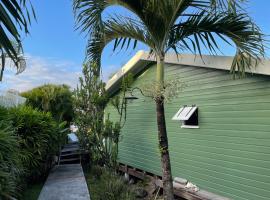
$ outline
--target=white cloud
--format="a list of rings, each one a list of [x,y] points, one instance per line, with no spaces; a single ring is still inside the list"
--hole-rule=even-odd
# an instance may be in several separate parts
[[[81,65],[71,61],[63,60],[59,60],[55,58],[42,58],[42,57],[27,55],[27,68],[21,74],[15,75],[16,71],[15,69],[6,68],[3,79],[2,83],[0,83],[0,88],[4,90],[9,89],[14,89],[20,91],[25,91],[33,88],[47,83],[60,84],[66,84],[72,87],[76,87],[78,82],[78,78],[81,73]]]

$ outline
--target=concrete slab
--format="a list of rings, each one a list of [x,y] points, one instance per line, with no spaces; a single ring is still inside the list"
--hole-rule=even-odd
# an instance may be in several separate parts
[[[67,164],[63,165],[55,166],[52,170],[44,185],[40,194],[38,200],[90,200],[90,197],[86,181],[83,172],[82,168],[80,164]]]

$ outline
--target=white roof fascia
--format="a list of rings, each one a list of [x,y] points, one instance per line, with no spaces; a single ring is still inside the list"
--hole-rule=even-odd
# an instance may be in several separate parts
[[[110,80],[109,79],[106,85],[106,90],[108,90],[114,83],[120,79],[126,74],[127,74],[134,65],[139,61],[140,61],[145,54],[145,52],[143,51],[138,51],[123,67],[115,74],[113,76]]]
[[[215,69],[226,70],[230,71],[232,62],[234,57],[228,56],[223,56],[201,55],[203,56],[188,54],[181,54],[177,55],[174,53],[167,53],[165,57],[165,63],[190,66],[209,68]],[[141,70],[148,64],[156,61],[156,57],[152,55],[150,56],[148,52],[141,50],[136,53],[135,56],[130,59],[106,84],[106,91],[111,90],[115,85],[115,84],[119,82],[123,76],[129,72],[133,72],[137,73]],[[260,62],[256,68],[248,69],[245,71],[248,73],[258,74],[265,75],[270,75],[270,60],[264,60]]]

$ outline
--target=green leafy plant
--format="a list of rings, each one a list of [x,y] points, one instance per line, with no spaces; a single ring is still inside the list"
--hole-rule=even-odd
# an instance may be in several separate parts
[[[126,117],[126,111],[127,103],[125,99],[125,95],[132,80],[132,76],[127,76],[122,82],[122,87],[123,93],[119,94],[115,98],[110,100],[105,90],[105,85],[99,78],[97,73],[98,71],[98,66],[94,63],[86,63],[83,68],[83,77],[80,77],[80,83],[74,93],[75,95],[76,124],[79,128],[78,133],[79,138],[84,149],[90,152],[93,161],[100,164],[115,168],[117,164],[118,152],[118,145],[120,138],[121,129],[124,125]],[[111,101],[119,113],[119,121],[114,122],[110,120],[109,115],[104,116],[104,112],[105,106]]]
[[[109,152],[104,149],[104,146],[108,143],[103,141],[109,134],[107,128],[104,133],[104,125],[103,118],[104,116],[103,111],[108,100],[107,94],[105,92],[105,85],[96,75],[97,69],[95,63],[88,63],[83,65],[83,76],[79,80],[79,84],[74,92],[75,100],[76,126],[77,125],[79,129],[78,134],[79,139],[82,146],[85,150],[90,152],[92,157],[93,161],[102,162],[99,164],[109,164],[110,158]]]
[[[65,85],[61,85],[45,84],[45,85],[38,87],[26,92],[22,93],[23,97],[27,98],[26,104],[45,112],[51,112],[52,115],[57,121],[62,122],[60,121],[65,121],[69,124],[73,119],[74,115],[73,104],[72,92],[70,90],[69,86]]]
[[[24,172],[21,160],[21,152],[19,151],[18,138],[14,133],[14,131],[11,125],[8,121],[1,121],[0,124],[0,199],[10,199],[17,196],[17,193],[20,188],[18,184],[19,181]]]
[[[57,123],[52,117],[50,113],[43,112],[28,106],[18,106],[20,107],[8,108],[0,107],[0,199],[6,199],[19,198],[28,183],[30,184],[36,182],[40,183],[46,176],[53,163],[53,157],[58,154],[60,147],[65,143],[66,135],[65,123]]]
[[[60,132],[60,128],[49,113],[42,112],[32,108],[28,106],[22,106],[18,107],[9,109],[10,119],[15,130],[16,135],[18,135],[19,139],[18,141],[22,152],[22,159],[24,168],[27,169],[28,179],[33,181],[40,178],[40,176],[45,175],[51,166],[52,160],[52,156],[58,153],[60,147],[63,140],[64,135]]]
[[[133,188],[124,181],[123,177],[120,176],[114,171],[109,168],[97,166],[93,165],[95,166],[92,166],[91,170],[85,172],[86,178],[91,195],[91,199],[96,200],[136,200],[135,195],[133,191]],[[98,178],[97,176],[96,174],[98,174]]]
[[[31,12],[36,19],[34,10],[30,0],[0,0],[0,19],[1,23],[0,28],[0,51],[1,61],[0,68],[1,66],[0,75],[0,82],[2,79],[3,73],[5,66],[5,59],[10,58],[13,62],[17,68],[19,72],[23,71],[25,67],[24,60],[21,55],[22,51],[22,46],[20,30],[27,34],[29,33],[29,26],[31,23]],[[16,45],[13,44],[16,43]]]

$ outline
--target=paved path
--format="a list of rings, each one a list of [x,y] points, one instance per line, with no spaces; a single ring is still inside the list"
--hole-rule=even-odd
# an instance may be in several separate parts
[[[53,168],[42,190],[38,199],[39,200],[90,200],[90,197],[88,189],[86,182],[81,165],[79,164],[67,164],[63,165],[58,165]]]

